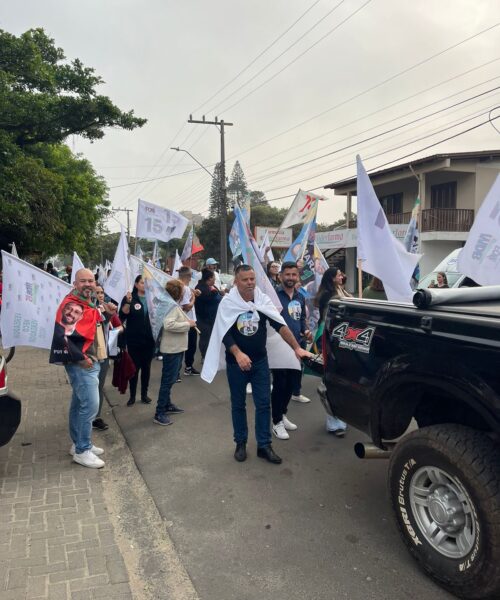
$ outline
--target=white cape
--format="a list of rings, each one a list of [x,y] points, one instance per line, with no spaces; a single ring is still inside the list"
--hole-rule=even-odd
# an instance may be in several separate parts
[[[256,286],[254,294],[254,302],[248,302],[243,300],[236,287],[233,287],[227,295],[221,300],[206,354],[201,374],[201,378],[211,384],[218,370],[225,369],[225,348],[222,339],[237,319],[239,315],[245,312],[251,312],[255,314],[258,311],[281,324],[286,325],[284,320],[268,296],[262,292]],[[267,324],[267,351],[270,368],[292,369],[301,370],[301,365],[293,350],[272,327]],[[257,314],[255,320],[259,320]]]

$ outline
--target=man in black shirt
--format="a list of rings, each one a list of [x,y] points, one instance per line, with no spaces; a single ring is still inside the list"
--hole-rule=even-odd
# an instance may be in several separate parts
[[[234,438],[236,443],[235,458],[239,463],[246,459],[246,445],[248,433],[246,410],[246,383],[252,383],[252,393],[255,405],[255,431],[258,449],[257,456],[279,465],[282,461],[274,452],[271,445],[270,416],[270,375],[266,348],[268,323],[294,351],[295,355],[299,360],[312,355],[300,347],[296,339],[279,314],[274,308],[276,319],[271,317],[272,311],[266,310],[267,314],[258,309],[257,292],[262,306],[271,304],[268,297],[256,289],[256,277],[253,268],[247,265],[241,265],[236,269],[234,282],[243,304],[256,302],[255,310],[247,310],[237,315],[222,339],[226,349],[227,376],[230,389]],[[219,305],[219,311],[225,311],[225,302]]]

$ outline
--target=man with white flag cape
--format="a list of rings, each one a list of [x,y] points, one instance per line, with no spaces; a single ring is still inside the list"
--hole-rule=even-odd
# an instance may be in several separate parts
[[[301,348],[272,301],[256,285],[256,273],[250,265],[240,265],[235,272],[235,285],[220,303],[201,374],[202,379],[208,382],[212,382],[218,370],[226,366],[231,398],[233,429],[236,446],[234,457],[239,463],[246,459],[246,446],[248,435],[246,412],[246,387],[249,382],[252,386],[255,409],[255,431],[257,443],[257,456],[277,465],[283,461],[274,452],[271,445],[270,412],[270,375],[269,368],[284,368],[301,370],[300,359],[313,356],[308,352]],[[222,353],[225,346],[225,361]]]
[[[363,270],[380,279],[383,283],[388,300],[398,302],[411,302],[413,295],[410,283],[415,268],[421,258],[420,254],[407,252],[403,246],[394,236],[389,227],[387,218],[377,197],[359,155],[357,161],[358,246],[358,257]]]

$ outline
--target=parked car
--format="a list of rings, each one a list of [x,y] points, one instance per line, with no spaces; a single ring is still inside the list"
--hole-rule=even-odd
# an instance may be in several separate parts
[[[21,402],[8,388],[8,381],[6,364],[13,355],[13,348],[6,356],[0,355],[0,446],[7,444],[11,439],[17,430],[21,420]]]
[[[468,277],[458,271],[458,256],[462,248],[458,248],[452,252],[435,267],[432,271],[419,281],[418,288],[421,289],[428,288],[431,284],[436,282],[438,273],[441,272],[445,273],[448,283],[449,288],[466,287],[476,287],[479,285]]]
[[[329,301],[323,338],[324,379],[317,392],[327,410],[370,436],[373,444],[356,443],[355,452],[360,458],[389,458],[388,489],[396,522],[403,541],[421,568],[439,584],[461,599],[500,599],[500,324],[500,286],[456,290],[439,290],[439,305],[420,308],[410,305],[373,300],[346,299]],[[414,300],[420,307],[419,298],[432,301],[430,290],[419,291]],[[488,294],[496,299],[484,300]],[[455,303],[458,295],[463,303]]]

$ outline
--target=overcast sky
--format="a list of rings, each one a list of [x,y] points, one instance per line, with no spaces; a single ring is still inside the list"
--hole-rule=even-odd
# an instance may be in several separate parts
[[[188,156],[170,150],[169,146],[182,146],[209,168],[220,158],[219,133],[215,127],[186,124],[189,114],[233,122],[226,135],[227,174],[239,159],[251,189],[263,191],[276,207],[290,206],[291,198],[272,200],[294,194],[298,188],[312,189],[355,174],[354,159],[359,151],[369,170],[487,120],[487,111],[500,104],[500,58],[500,25],[427,61],[425,60],[500,22],[499,0],[420,0],[411,3],[398,0],[153,0],[22,0],[3,4],[1,27],[17,35],[32,27],[43,27],[70,59],[79,58],[107,82],[99,89],[124,110],[132,109],[149,123],[134,132],[108,131],[104,139],[91,145],[78,136],[68,141],[74,151],[83,153],[107,180],[113,207],[136,208],[138,197],[175,209],[206,213],[211,179],[203,170],[139,184],[116,187],[198,168]],[[499,134],[488,125],[415,155],[500,148]],[[299,164],[490,90],[491,92],[402,129],[298,167]],[[329,201],[321,204],[318,220],[328,223],[341,216],[346,203],[328,191]],[[109,230],[118,230],[117,221],[109,220]],[[117,213],[117,220],[126,223],[125,213]]]

